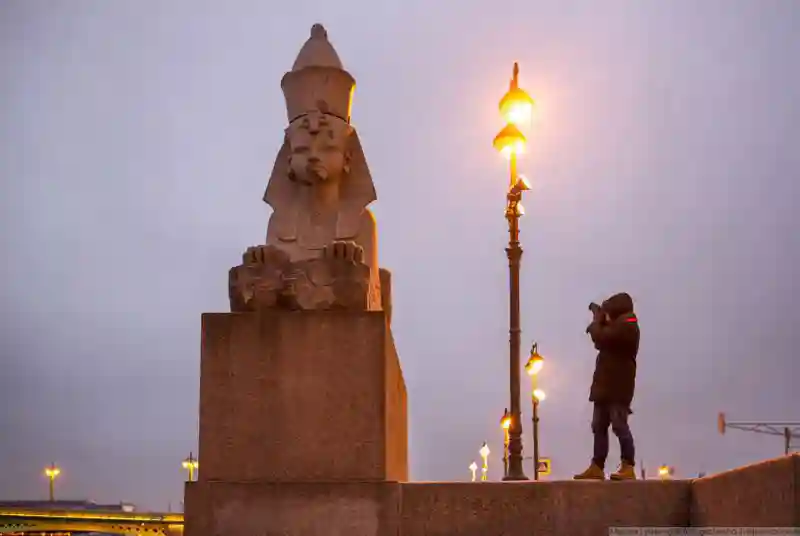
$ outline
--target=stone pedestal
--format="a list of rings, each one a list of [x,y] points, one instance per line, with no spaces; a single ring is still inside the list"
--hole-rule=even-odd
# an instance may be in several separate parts
[[[187,484],[185,504],[187,536],[257,536],[284,534],[337,534],[368,535],[387,534],[386,523],[397,523],[399,489],[397,483],[408,478],[406,389],[387,319],[383,312],[321,311],[269,311],[258,313],[226,313],[202,315],[199,458],[202,462],[198,482]],[[321,530],[334,522],[337,529]]]

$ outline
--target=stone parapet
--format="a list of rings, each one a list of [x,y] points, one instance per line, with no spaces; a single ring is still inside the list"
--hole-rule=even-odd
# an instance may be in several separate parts
[[[186,485],[185,501],[186,517],[185,536],[386,536],[399,534],[401,485],[394,483],[363,482],[271,483],[201,482],[193,482]]]
[[[653,480],[622,482],[586,482],[564,481],[541,482],[409,483],[348,482],[286,483],[230,483],[210,482],[186,483],[186,536],[279,536],[329,536],[343,534],[351,536],[607,536],[610,527],[799,527],[798,468],[800,454],[772,460],[698,480]]]
[[[692,497],[691,522],[692,526],[743,527],[800,527],[800,454],[796,453],[791,455],[769,460],[695,480],[692,485]]]
[[[403,485],[401,535],[406,536],[487,536],[492,535],[517,536],[607,536],[609,526],[645,526],[686,527],[689,521],[690,483],[686,481],[650,481],[625,482],[580,482],[574,481],[487,483],[409,483]]]

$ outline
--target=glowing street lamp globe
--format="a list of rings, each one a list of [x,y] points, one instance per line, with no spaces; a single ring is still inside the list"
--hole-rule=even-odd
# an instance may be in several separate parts
[[[520,130],[513,124],[509,123],[496,135],[493,141],[493,146],[502,154],[508,158],[525,152],[526,142],[527,140]]]
[[[507,123],[522,126],[530,123],[534,104],[534,100],[523,90],[518,87],[512,86],[506,94],[502,98],[499,105],[501,115],[505,119]]]
[[[59,476],[60,474],[60,468],[54,465],[45,468],[45,475],[49,478],[53,479]]]
[[[545,400],[546,399],[546,395],[544,391],[540,389],[535,389],[533,392],[533,397],[537,403]]]
[[[511,422],[511,415],[508,411],[508,409],[506,409],[500,422],[501,426],[504,430],[508,430],[510,428]]]
[[[543,367],[544,362],[544,358],[538,352],[538,347],[535,343],[531,350],[530,356],[525,366],[526,371],[530,376],[534,376],[538,374]]]

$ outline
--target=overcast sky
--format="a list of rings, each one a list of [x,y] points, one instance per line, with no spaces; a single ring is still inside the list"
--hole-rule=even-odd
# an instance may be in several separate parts
[[[585,467],[591,454],[588,393],[595,356],[584,332],[588,302],[624,289],[634,296],[643,332],[633,427],[639,454],[649,470],[668,462],[683,476],[716,471],[783,454],[782,438],[733,431],[721,437],[715,427],[719,410],[736,420],[800,420],[797,277],[800,260],[796,214],[800,127],[800,4],[791,0],[577,1],[396,0],[172,2],[6,0],[0,4],[0,252],[0,499],[46,497],[45,463],[61,464],[58,497],[133,502],[145,509],[176,508],[182,497],[182,459],[197,446],[200,314],[227,310],[227,272],[247,246],[263,242],[269,211],[261,198],[287,123],[280,82],[316,21],[324,24],[347,69],[358,80],[353,115],[376,185],[381,264],[394,272],[394,332],[409,392],[411,477],[416,480],[463,480],[484,439],[493,449],[491,476],[500,477],[502,438],[497,422],[508,403],[508,294],[504,202],[508,168],[490,143],[503,124],[496,109],[516,60],[521,63],[520,83],[538,100],[529,153],[519,166],[536,184],[524,201],[522,285],[523,353],[536,338],[548,361],[542,373],[541,451],[553,459],[554,477],[566,478]],[[525,397],[525,443],[530,446],[529,408]],[[619,454],[613,441],[609,467]]]

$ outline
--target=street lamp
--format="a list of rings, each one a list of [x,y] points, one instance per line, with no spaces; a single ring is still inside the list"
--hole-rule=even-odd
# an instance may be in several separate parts
[[[534,342],[531,349],[529,358],[525,366],[525,368],[531,380],[532,405],[533,437],[534,480],[539,480],[539,418],[538,409],[539,403],[545,399],[545,394],[542,390],[537,388],[537,377],[544,364],[544,359],[538,352],[538,343]]]
[[[478,468],[477,464],[473,460],[472,462],[469,466],[469,470],[471,471],[471,481],[474,482],[476,481],[476,472]]]
[[[50,466],[45,468],[44,473],[48,477],[49,481],[49,499],[52,503],[54,500],[54,484],[55,480],[60,474],[60,468],[57,467],[53,461]]]
[[[190,451],[189,457],[182,462],[182,467],[187,470],[188,474],[188,481],[190,482],[194,481],[195,471],[199,469],[199,464],[198,460],[193,457],[193,453]]]
[[[481,481],[487,481],[488,477],[488,457],[490,453],[490,449],[485,441],[479,451],[479,453],[482,458],[482,470]]]
[[[493,146],[510,160],[510,178],[505,215],[509,225],[509,244],[506,250],[509,263],[510,287],[509,345],[510,351],[510,412],[508,468],[503,480],[527,480],[522,468],[522,429],[520,411],[520,264],[522,253],[519,240],[519,217],[525,213],[521,202],[522,192],[531,189],[528,181],[517,172],[517,155],[525,150],[526,139],[518,127],[523,125],[530,116],[533,104],[531,97],[518,86],[519,65],[515,62],[509,90],[500,102],[500,111],[506,121],[506,126],[494,137]]]
[[[508,457],[509,435],[509,430],[511,423],[511,416],[507,408],[505,408],[504,413],[501,419],[500,424],[503,430],[504,434],[504,450],[503,454],[504,474],[504,478],[508,476]]]
[[[666,480],[670,478],[674,473],[674,467],[669,466],[665,465],[661,465],[658,471],[659,476],[662,480]]]

